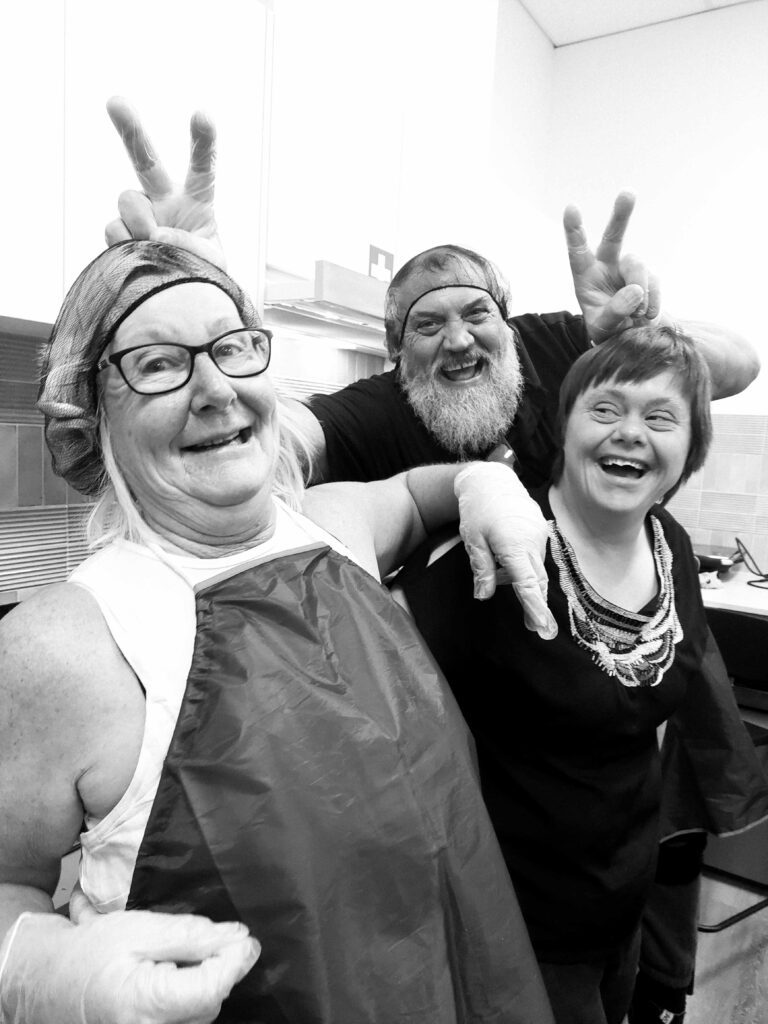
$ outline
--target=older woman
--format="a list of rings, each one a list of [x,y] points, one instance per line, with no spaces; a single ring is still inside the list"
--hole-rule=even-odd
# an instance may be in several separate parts
[[[226,274],[197,256],[154,242],[131,242],[111,248],[85,269],[64,302],[46,353],[41,397],[56,469],[83,493],[102,496],[96,519],[102,546],[63,584],[36,595],[3,620],[0,638],[4,669],[0,746],[2,930],[9,932],[0,952],[0,1017],[14,1024],[201,1021],[218,1020],[278,1022],[551,1022],[551,1016],[506,871],[479,796],[466,729],[418,635],[376,580],[425,535],[422,523],[455,516],[454,467],[432,467],[375,485],[332,485],[306,494],[305,516],[296,511],[299,475],[277,418],[277,400],[267,374],[271,339],[245,295]],[[49,912],[60,861],[82,829],[82,861],[73,922]],[[482,498],[484,472],[512,479],[501,466],[460,473],[456,487],[464,503]]]
[[[562,451],[551,485],[535,494],[550,525],[548,571],[551,607],[560,632],[547,642],[526,630],[516,600],[503,588],[481,609],[462,597],[472,588],[464,552],[456,547],[426,567],[421,553],[405,570],[400,583],[421,630],[445,672],[476,739],[484,795],[514,881],[558,1024],[618,1024],[627,1012],[635,977],[641,912],[653,876],[658,846],[661,781],[657,729],[699,684],[707,630],[691,543],[662,503],[704,462],[711,435],[708,370],[692,344],[667,328],[636,328],[580,356],[565,379],[560,396]],[[436,592],[441,596],[438,616],[430,611]],[[498,700],[505,693],[507,713],[500,713]],[[764,784],[760,804],[766,809]]]

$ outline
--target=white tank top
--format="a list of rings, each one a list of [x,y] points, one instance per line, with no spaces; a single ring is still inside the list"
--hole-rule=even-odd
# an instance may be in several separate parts
[[[195,637],[195,590],[251,565],[322,543],[357,561],[343,545],[313,522],[276,500],[277,513],[274,535],[260,545],[235,555],[206,559],[167,552],[120,540],[93,554],[72,573],[69,581],[87,590],[97,602],[113,638],[146,692],[145,729],[136,769],[127,790],[114,808],[101,820],[86,816],[85,830],[80,836],[82,855],[78,884],[92,906],[102,913],[125,908],[135,864],[183,698],[191,663]]]

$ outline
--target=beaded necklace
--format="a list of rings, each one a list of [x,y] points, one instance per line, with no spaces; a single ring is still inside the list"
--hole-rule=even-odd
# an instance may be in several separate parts
[[[560,585],[567,599],[571,634],[578,644],[591,652],[593,661],[627,687],[646,687],[658,685],[673,659],[675,646],[683,637],[674,602],[674,589],[672,577],[672,555],[657,518],[651,515],[654,560],[660,585],[655,611],[649,616],[619,608],[596,593],[582,573],[572,548],[553,519],[549,523],[552,556],[559,571]]]

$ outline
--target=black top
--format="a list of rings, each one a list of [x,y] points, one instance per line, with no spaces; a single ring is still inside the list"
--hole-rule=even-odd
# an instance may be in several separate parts
[[[325,435],[328,464],[327,481],[344,480],[366,481],[383,479],[418,465],[456,461],[456,456],[434,440],[412,409],[397,379],[397,370],[392,371],[353,383],[332,395],[315,395],[310,400],[310,407],[320,421]],[[506,439],[517,455],[515,468],[527,488],[546,483],[557,448],[556,417],[560,384],[573,362],[590,346],[582,317],[565,312],[540,315],[530,314],[511,318],[509,322],[519,335],[518,351],[525,383],[524,397]]]
[[[699,672],[707,624],[688,535],[669,513],[657,506],[651,513],[658,517],[672,553],[675,602],[684,637],[676,647],[675,660],[656,687],[628,687],[605,673],[571,637],[567,603],[552,556],[548,552],[549,604],[560,630],[557,639],[544,641],[524,627],[521,606],[510,587],[501,587],[489,602],[473,601],[470,566],[461,543],[426,569],[427,545],[414,555],[399,578],[420,631],[444,672],[475,737],[484,794],[539,960],[557,962],[583,962],[600,958],[637,926],[647,890],[653,877],[658,839],[661,782],[656,727],[678,707],[693,676]],[[547,517],[552,518],[544,490],[537,495]]]

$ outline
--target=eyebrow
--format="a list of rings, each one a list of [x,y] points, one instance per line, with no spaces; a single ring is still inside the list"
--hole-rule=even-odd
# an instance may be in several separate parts
[[[690,404],[683,394],[676,394],[674,395],[660,395],[649,398],[643,405],[647,406],[658,404],[679,404],[686,407]],[[609,397],[622,398],[626,392],[626,388],[621,385],[617,387],[606,387],[602,385],[598,385],[593,388],[595,397]]]

